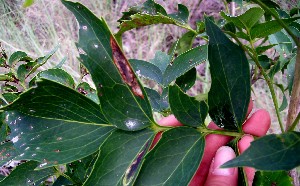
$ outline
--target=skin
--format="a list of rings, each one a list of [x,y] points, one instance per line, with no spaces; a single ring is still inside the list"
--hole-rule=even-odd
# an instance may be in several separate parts
[[[215,186],[224,185],[237,186],[238,176],[238,172],[237,168],[233,168],[223,169],[219,168],[222,164],[234,158],[235,154],[233,150],[229,147],[224,146],[232,139],[232,137],[214,134],[210,134],[205,137],[206,143],[202,160],[200,165],[189,185],[192,186],[212,185]],[[250,146],[251,141],[253,141],[253,136],[259,137],[266,134],[270,126],[271,122],[269,113],[265,110],[261,109],[253,113],[245,122],[242,127],[245,134],[238,143],[239,152],[242,153]],[[182,126],[182,124],[176,119],[174,115],[171,115],[167,117],[162,119],[157,123],[163,126]],[[255,173],[255,169],[248,167],[244,167],[249,185],[252,185]],[[211,122],[208,126],[208,128],[218,130],[222,130],[215,123]],[[153,144],[151,148],[157,143],[161,136],[161,133],[158,133],[154,140]],[[247,115],[249,115],[253,108],[253,103],[251,100],[250,102]]]

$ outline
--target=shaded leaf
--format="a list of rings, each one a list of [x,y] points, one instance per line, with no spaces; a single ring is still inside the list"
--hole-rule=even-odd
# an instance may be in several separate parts
[[[155,54],[155,56],[151,61],[150,59],[150,63],[154,64],[156,66],[160,69],[161,73],[164,74],[166,69],[171,61],[173,57],[173,53],[169,55],[166,53],[161,51],[157,51]]]
[[[269,49],[270,49],[277,45],[278,44],[270,44],[272,45],[260,46],[255,48],[257,54],[261,54]]]
[[[194,32],[190,31],[188,31],[179,38],[178,41],[173,44],[170,50],[172,51],[175,47],[175,53],[179,55],[183,53],[192,48],[192,45],[194,40],[196,36],[196,34]]]
[[[81,61],[91,74],[94,83],[96,87],[103,113],[110,123],[121,129],[133,131],[142,129],[150,125],[153,121],[152,112],[149,101],[142,86],[141,85],[132,69],[105,22],[103,18],[99,19],[85,7],[79,3],[75,3],[68,1],[62,1],[65,6],[74,14],[79,24],[79,40],[77,45],[80,55]]]
[[[269,185],[284,186],[293,186],[293,181],[286,171],[257,171],[255,174],[254,180],[253,183],[255,186],[265,186]]]
[[[16,167],[11,173],[11,174],[1,181],[0,184],[2,186],[15,185],[15,186],[19,185],[26,186],[39,185],[49,176],[54,174],[54,168],[49,168],[41,170],[35,170],[39,163],[35,161],[29,161],[27,162],[22,164]]]
[[[233,22],[237,27],[248,30],[249,31],[260,19],[263,16],[264,12],[260,7],[253,7],[251,8],[242,14],[238,16],[234,17],[229,15],[227,15],[223,12],[221,12],[221,16],[229,22]]]
[[[289,95],[291,95],[292,90],[293,86],[294,76],[295,66],[296,60],[296,56],[294,56],[288,64],[287,67],[287,73],[288,85]]]
[[[38,79],[39,78],[46,79],[53,81],[54,81],[63,85],[67,86],[71,88],[75,88],[75,84],[74,80],[71,75],[64,70],[62,69],[57,68],[53,69],[49,69],[41,72],[37,74]]]
[[[59,176],[55,181],[52,186],[59,186],[68,185],[72,185],[72,182],[63,176]]]
[[[127,31],[132,29],[141,27],[154,24],[172,24],[183,27],[189,27],[187,23],[188,22],[189,12],[187,8],[184,5],[180,4],[178,6],[178,12],[176,13],[171,14],[167,14],[164,8],[160,5],[156,3],[152,0],[146,0],[148,1],[144,2],[142,6],[140,6],[132,7],[129,12],[127,12],[123,13],[123,17],[118,21],[122,24],[119,25],[119,30],[115,35],[117,39],[121,38],[122,34]]]
[[[212,119],[219,127],[229,129],[241,129],[241,126],[245,119],[250,99],[250,73],[249,64],[243,50],[227,38],[223,32],[212,22],[207,17],[205,22],[206,26],[206,31],[209,37],[208,54],[208,58],[210,65],[210,69],[212,80],[211,88],[208,95],[209,114]]]
[[[281,104],[279,108],[279,110],[280,112],[284,110],[286,107],[287,109],[288,103],[287,99],[285,95],[285,90],[282,84],[279,84],[275,83],[275,84],[281,91],[283,95],[283,99]]]
[[[7,142],[0,145],[0,165],[1,167],[8,162],[17,156],[19,153],[13,145],[13,143],[11,142]]]
[[[141,60],[133,59],[129,60],[129,61],[134,71],[142,77],[156,81],[158,83],[162,84],[162,72],[159,67],[149,62]]]
[[[118,130],[114,131],[106,141],[100,148],[100,152],[97,160],[95,164],[92,172],[88,179],[84,184],[87,185],[132,185],[135,179],[136,175],[139,170],[145,154],[147,153],[148,149],[151,144],[154,132],[148,129],[132,133]]]
[[[18,52],[14,52],[10,57],[7,64],[12,67],[13,66],[23,58],[27,57],[27,54],[26,53],[21,51],[16,51]]]
[[[84,82],[83,82],[79,84],[76,89],[78,92],[84,95],[94,101],[95,103],[100,104],[100,102],[95,89],[92,88],[88,83]]]
[[[193,68],[191,69],[183,75],[176,79],[175,83],[185,92],[191,88],[195,83],[197,74],[197,72],[196,68]]]
[[[276,61],[275,65],[273,65],[268,73],[269,77],[272,79],[274,78],[275,74],[281,70],[285,67],[287,63],[289,63],[291,59],[296,55],[292,53],[293,54],[291,54],[287,56],[282,59],[282,58]]]
[[[161,95],[156,91],[152,89],[145,87],[145,90],[149,98],[150,103],[153,110],[158,112],[162,110],[161,105],[162,107],[161,99]]]
[[[57,164],[68,163],[94,153],[114,128],[112,125],[108,124],[103,115],[100,111],[100,107],[90,99],[71,89],[60,84],[48,80],[44,80],[37,83],[37,87],[30,90],[20,95],[20,98],[3,109],[7,110],[12,110],[12,112],[8,112],[5,121],[10,127],[12,132],[10,136],[17,150],[21,153],[16,159],[36,160],[42,162],[41,167],[51,166]]]
[[[282,27],[276,20],[272,20],[267,22],[258,24],[251,28],[250,35],[252,39],[259,38],[263,38],[275,33],[281,30],[282,28]],[[286,19],[282,19],[283,22],[288,25],[294,21],[298,19],[299,18],[288,18]]]
[[[259,55],[258,58],[258,60],[261,66],[266,70],[270,69],[271,64],[271,60],[269,59],[267,55]]]
[[[278,52],[279,51],[283,53],[290,53],[292,50],[292,43],[290,39],[282,30],[271,35],[269,35],[269,42],[276,45],[275,48]]]
[[[171,109],[176,118],[183,124],[188,126],[195,127],[199,127],[199,126],[204,124],[206,116],[207,116],[208,112],[208,108],[207,104],[203,101],[199,102],[193,97],[191,97],[182,92],[178,86],[174,85],[169,87],[169,100]]]
[[[164,73],[163,77],[163,86],[167,86],[173,81],[177,78],[184,74],[191,69],[196,66],[207,60],[207,45],[203,45],[194,48],[180,55],[173,60],[167,67]]]
[[[246,166],[253,167],[259,170],[290,170],[300,165],[300,158],[290,158],[293,157],[297,157],[300,152],[300,132],[286,132],[288,133],[278,134],[277,135],[273,134],[262,137],[252,142],[250,147],[238,157],[223,164],[222,167],[226,168],[230,167],[241,166]]]
[[[191,179],[198,167],[202,158],[204,147],[204,136],[195,129],[191,128],[183,127],[178,127],[169,130],[163,133],[161,139],[156,145],[146,156],[139,175],[135,183],[137,185],[172,185],[176,182],[176,185],[188,185]]]

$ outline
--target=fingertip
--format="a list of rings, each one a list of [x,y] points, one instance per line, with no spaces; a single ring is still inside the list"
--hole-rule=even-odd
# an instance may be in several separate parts
[[[258,110],[254,113],[252,115],[244,124],[242,127],[243,131],[248,134],[250,134],[256,136],[261,136],[265,135],[270,127],[271,123],[271,120],[269,112],[263,109],[259,109],[261,110]]]
[[[162,126],[183,126],[183,124],[178,121],[174,115],[170,115],[166,117],[165,117],[158,121],[158,124]]]
[[[244,135],[246,136],[243,136],[241,140],[238,143],[239,152],[242,154],[251,144],[251,143],[254,139],[253,136],[249,135]],[[245,171],[247,177],[248,185],[250,185],[251,186],[253,182],[255,174],[255,169],[250,167],[244,167],[244,171]]]

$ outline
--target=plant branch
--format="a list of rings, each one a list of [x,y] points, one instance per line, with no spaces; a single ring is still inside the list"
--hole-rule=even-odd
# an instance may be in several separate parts
[[[296,126],[292,127],[293,125],[297,125],[299,121],[295,123],[297,115],[299,116],[300,110],[300,47],[297,48],[297,53],[295,67],[294,66],[295,71],[294,72],[293,89],[292,90],[290,102],[288,112],[286,127],[286,131],[288,131],[290,127],[293,128]]]
[[[237,137],[241,137],[245,134],[243,133],[236,132],[230,131],[218,130],[214,130],[206,128],[207,127],[198,127],[197,129],[199,132],[211,134],[216,134],[228,136]]]
[[[295,120],[289,128],[288,131],[294,131],[295,129],[295,128],[300,120],[300,112],[298,112],[298,114]]]
[[[300,46],[300,42],[297,36],[295,36],[291,30],[288,26],[288,25],[285,24],[277,14],[270,10],[270,8],[262,2],[260,1],[262,0],[251,0],[255,3],[261,6],[266,12],[270,13],[287,32],[292,38],[296,44],[299,49]]]

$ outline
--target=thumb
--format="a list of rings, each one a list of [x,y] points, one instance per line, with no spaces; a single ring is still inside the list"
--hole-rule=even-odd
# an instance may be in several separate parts
[[[234,158],[235,158],[235,153],[232,148],[231,148],[227,146],[224,146],[219,148],[211,164],[210,169],[205,185],[208,186],[224,186],[222,185],[231,186],[237,186],[238,178],[238,172],[237,168],[220,168],[221,165],[230,160]]]

